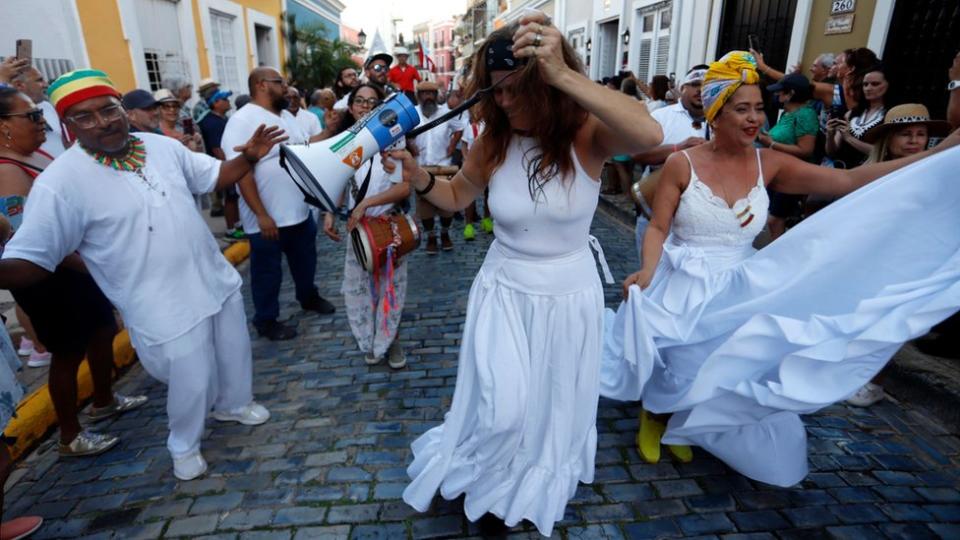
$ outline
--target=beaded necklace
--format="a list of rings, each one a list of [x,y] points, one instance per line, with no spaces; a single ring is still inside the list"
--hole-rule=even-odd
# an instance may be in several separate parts
[[[101,151],[92,151],[84,146],[84,150],[100,164],[121,172],[133,172],[144,182],[148,189],[157,193],[165,197],[167,194],[147,178],[143,171],[146,159],[146,149],[142,140],[133,135],[129,135],[128,143],[130,148],[124,156],[118,157],[109,156]]]

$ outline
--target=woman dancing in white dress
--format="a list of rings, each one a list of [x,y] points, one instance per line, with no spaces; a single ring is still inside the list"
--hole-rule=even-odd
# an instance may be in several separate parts
[[[437,491],[448,500],[465,493],[464,509],[468,520],[481,520],[483,535],[494,531],[498,517],[511,527],[523,519],[531,520],[542,534],[549,535],[580,482],[593,481],[602,329],[603,292],[590,246],[600,247],[588,234],[598,200],[600,171],[605,158],[659,144],[663,133],[640,101],[597,85],[584,76],[575,52],[541,13],[490,35],[477,51],[468,90],[500,84],[477,105],[478,120],[487,126],[469,153],[463,168],[450,182],[434,180],[405,151],[394,156],[403,160],[404,177],[434,205],[451,211],[465,208],[488,188],[496,237],[470,290],[453,402],[443,424],[427,432],[413,443],[414,460],[408,470],[412,479],[402,498],[419,511],[427,511]]]
[[[675,445],[699,445],[746,476],[775,485],[790,486],[807,475],[805,430],[799,416],[849,397],[882,368],[903,342],[916,337],[960,308],[960,190],[955,175],[960,137],[956,132],[933,150],[905,158],[843,170],[814,166],[781,152],[755,149],[753,143],[765,119],[755,63],[749,53],[733,52],[711,65],[703,87],[704,109],[714,135],[711,142],[668,158],[655,200],[654,219],[643,241],[643,268],[623,282],[625,301],[615,315],[608,311],[600,394],[619,400],[642,400],[645,411],[672,415],[667,426],[646,412],[641,415],[640,450],[648,461],[659,459],[660,441]],[[782,193],[848,195],[755,254],[751,244],[766,221],[767,199],[765,185]],[[870,182],[908,165],[905,169],[865,187]]]

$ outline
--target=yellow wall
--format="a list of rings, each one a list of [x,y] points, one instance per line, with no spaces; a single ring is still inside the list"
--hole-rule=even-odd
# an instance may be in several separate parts
[[[201,14],[198,0],[192,0],[192,9],[197,47],[196,53],[198,60],[198,65],[201,79],[211,77],[211,71],[207,54],[201,20]]]
[[[813,4],[805,44],[805,48],[803,56],[803,66],[805,70],[811,65],[818,55],[827,52],[836,53],[848,48],[863,47],[867,45],[870,30],[876,5],[876,0],[857,0],[852,33],[824,36],[826,22],[830,16],[832,0],[813,0]]]
[[[106,72],[121,92],[136,88],[136,79],[129,46],[124,37],[117,3],[100,0],[77,0],[76,3],[91,67]]]
[[[113,0],[76,0],[77,7],[88,54],[92,68],[104,70],[108,74],[121,92],[125,92],[137,88],[134,65],[131,57],[129,45],[123,34],[123,29],[117,3]],[[258,11],[274,18],[280,63],[284,65],[285,51],[283,8],[284,0],[232,0],[238,5]],[[191,2],[197,43],[196,57],[201,78],[212,77],[212,72],[206,48],[201,17],[208,15],[201,12],[199,0],[186,0]],[[247,12],[244,8],[242,21],[246,45],[248,68],[253,69],[256,46],[255,36],[249,35]]]
[[[285,40],[283,36],[284,26],[283,16],[284,12],[284,0],[230,0],[241,6],[258,11],[274,18],[276,37],[281,72],[285,72]],[[207,56],[201,18],[208,15],[201,13],[198,0],[192,0],[194,21],[197,40],[200,73],[202,78],[212,76],[212,71]],[[255,36],[249,35],[248,12],[244,8],[242,22],[244,31],[246,50],[246,56],[248,69],[255,68],[254,59],[256,49]]]

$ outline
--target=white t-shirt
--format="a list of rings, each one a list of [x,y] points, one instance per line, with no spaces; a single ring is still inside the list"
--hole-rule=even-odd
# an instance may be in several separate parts
[[[323,129],[317,116],[317,115],[307,109],[301,108],[295,117],[296,120],[299,125],[308,138],[310,138],[321,133]]]
[[[699,130],[693,127],[694,119],[687,110],[683,107],[681,102],[657,109],[650,114],[661,125],[664,135],[662,144],[678,144],[690,137],[698,137],[705,138],[706,134],[706,121],[701,118]]]
[[[453,118],[442,124],[415,137],[415,143],[420,153],[417,160],[420,165],[431,165],[448,166],[452,164],[451,157],[446,154],[452,137],[455,132],[464,130],[462,121],[457,118]],[[446,105],[440,105],[432,116],[428,117],[424,114],[420,105],[415,108],[421,119],[421,125],[425,124],[450,111]]]
[[[663,133],[662,145],[668,145],[679,144],[691,137],[706,138],[707,122],[701,118],[699,130],[693,127],[694,119],[684,107],[681,102],[657,109],[650,114],[661,126]],[[661,168],[663,164],[649,167],[648,173]]]
[[[287,172],[280,167],[279,160],[280,145],[276,145],[255,165],[254,176],[259,194],[265,209],[278,227],[292,226],[304,222],[310,214],[302,193]],[[273,126],[280,126],[289,138],[288,144],[298,144],[307,142],[308,138],[294,117],[284,109],[279,116],[252,102],[233,114],[228,121],[222,137],[221,146],[225,153],[226,158],[230,159],[238,155],[232,148],[246,143],[260,125]],[[260,233],[256,216],[241,196],[240,201],[241,220],[246,234]]]
[[[469,122],[466,112],[463,117],[462,121],[463,129],[461,139],[460,138],[462,148],[464,144],[469,152],[476,140],[483,131],[484,125],[483,123],[473,123]]]
[[[396,184],[403,182],[402,175],[402,168],[398,162],[394,173],[388,173],[384,170],[379,157],[375,157],[361,166],[354,175],[354,180],[359,190],[362,186],[364,180],[369,170],[371,176],[367,191],[364,197],[365,199],[386,191]],[[366,208],[366,216],[381,216],[393,208],[394,204],[390,204]],[[355,204],[351,187],[347,186],[349,208],[353,208]]]
[[[99,164],[78,145],[74,145],[47,167],[34,183],[26,205],[23,223],[2,256],[27,260],[52,272],[65,257],[77,250],[97,284],[121,313],[126,325],[146,344],[160,344],[181,336],[207,317],[219,312],[227,298],[241,287],[241,277],[221,253],[205,221],[195,209],[193,195],[214,190],[222,162],[204,154],[190,151],[176,139],[138,132],[146,147],[145,180],[133,172],[121,172]]]
[[[36,105],[43,111],[45,123],[52,129],[46,132],[46,141],[41,145],[40,149],[46,152],[55,158],[63,153],[66,149],[63,143],[63,135],[62,128],[58,114],[53,105],[45,99]]]
[[[345,94],[334,104],[333,108],[337,110],[343,110],[348,109],[349,105],[349,92]]]

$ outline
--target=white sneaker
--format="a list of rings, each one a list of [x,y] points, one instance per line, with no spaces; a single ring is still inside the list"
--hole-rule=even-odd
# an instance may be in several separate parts
[[[366,354],[364,360],[367,365],[372,366],[379,364],[382,359],[376,356],[371,352]]]
[[[219,421],[230,421],[253,426],[265,423],[270,417],[269,411],[263,406],[252,400],[248,405],[228,412],[214,411],[212,417]]]
[[[52,356],[50,352],[39,353],[34,350],[30,355],[27,362],[27,366],[36,368],[49,366],[51,364]]]
[[[183,481],[187,481],[192,480],[204,474],[207,469],[207,463],[199,451],[181,458],[174,459],[174,473],[175,477]]]
[[[390,346],[388,350],[388,364],[393,369],[400,369],[406,366],[406,358],[403,350],[399,343],[395,340]]]
[[[35,351],[35,347],[34,343],[30,339],[25,336],[22,336],[20,342],[19,347],[17,352],[19,356],[29,356]]]
[[[884,399],[884,392],[882,386],[869,382],[862,387],[852,396],[846,400],[848,404],[859,407],[868,407]]]

